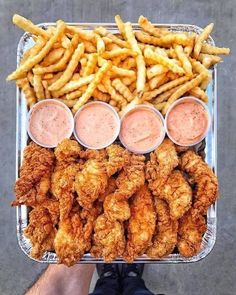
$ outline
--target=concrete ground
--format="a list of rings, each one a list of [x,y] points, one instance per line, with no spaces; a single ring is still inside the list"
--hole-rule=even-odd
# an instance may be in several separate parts
[[[213,36],[219,46],[229,46],[233,52],[218,68],[218,118],[219,122],[218,133],[218,172],[220,183],[221,198],[218,204],[218,224],[217,241],[213,251],[208,257],[198,263],[186,265],[147,265],[144,275],[147,284],[153,292],[164,293],[172,295],[227,295],[236,294],[236,270],[235,266],[236,244],[236,192],[235,185],[236,167],[235,163],[236,157],[235,151],[236,147],[236,102],[235,98],[236,82],[236,58],[235,54],[236,46],[236,2],[232,0],[200,0],[196,1],[180,0],[148,0],[144,1],[140,0],[129,1],[121,0],[95,0],[75,0],[71,1],[59,0],[0,0],[0,58],[1,62],[0,81],[0,159],[1,166],[0,175],[0,190],[1,194],[0,213],[0,295],[22,295],[28,287],[45,267],[29,260],[21,251],[16,242],[15,210],[10,207],[10,202],[13,198],[12,188],[15,176],[15,88],[14,83],[5,83],[5,76],[15,68],[16,60],[16,47],[22,32],[11,24],[11,18],[14,13],[19,13],[31,19],[36,23],[55,21],[60,18],[66,21],[79,22],[113,22],[115,14],[120,14],[125,20],[134,21],[142,14],[150,18],[153,22],[168,23],[186,23],[204,26],[212,21],[216,24]]]

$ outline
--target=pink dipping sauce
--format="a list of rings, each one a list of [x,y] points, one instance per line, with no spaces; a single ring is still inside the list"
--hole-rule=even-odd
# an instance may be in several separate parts
[[[83,145],[88,148],[95,149],[100,149],[105,147],[109,145],[114,142],[117,137],[119,133],[120,125],[118,114],[116,112],[112,107],[105,103],[101,102],[92,102],[84,106],[75,116],[75,135],[78,141]]]
[[[32,109],[29,116],[28,128],[28,132],[31,138],[38,144],[47,147],[56,147],[62,140],[66,138],[70,138],[73,131],[73,117],[71,111],[62,103],[57,101],[51,100],[44,100],[36,104]]]
[[[160,114],[159,114],[154,110],[150,107],[146,106],[138,106],[126,114],[123,119],[121,125],[120,139],[124,146],[131,151],[135,153],[147,153],[155,149],[162,141],[164,139],[165,133],[162,119]]]
[[[167,123],[167,128],[168,134],[177,144],[182,145],[192,145],[196,144],[203,139],[207,132],[209,127],[209,116],[206,110],[203,105],[194,100],[186,100],[174,106],[170,111],[168,115],[166,125]]]

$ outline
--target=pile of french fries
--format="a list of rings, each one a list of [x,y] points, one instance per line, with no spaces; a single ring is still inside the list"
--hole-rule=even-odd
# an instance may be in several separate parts
[[[82,28],[68,25],[61,20],[56,21],[56,27],[50,26],[45,30],[33,24],[30,20],[18,15],[13,15],[13,23],[23,30],[32,34],[35,44],[23,54],[19,67],[7,77],[7,80],[16,80],[17,85],[24,93],[30,108],[38,101],[48,98],[54,98],[63,102],[75,112],[88,101],[97,100],[106,102],[113,106],[121,115],[138,104],[151,104],[165,115],[171,104],[179,98],[185,95],[192,95],[207,103],[208,99],[205,91],[211,79],[210,68],[221,61],[220,55],[228,55],[231,49],[216,47],[208,44],[207,40],[213,28],[213,24],[209,24],[200,35],[188,32],[172,32],[164,28],[155,27],[147,18],[140,16],[138,22],[140,30],[134,31],[130,22],[124,23],[118,14],[115,18],[119,33],[113,34],[103,27],[97,27],[92,31],[83,30]]]

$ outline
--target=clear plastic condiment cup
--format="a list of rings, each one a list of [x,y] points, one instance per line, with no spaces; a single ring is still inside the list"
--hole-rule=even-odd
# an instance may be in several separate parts
[[[74,118],[74,129],[73,133],[76,139],[80,144],[86,148],[90,149],[99,150],[105,148],[113,143],[117,138],[119,134],[120,130],[120,120],[119,116],[117,112],[110,104],[100,101],[93,101],[95,102],[91,102],[87,103],[83,106],[75,113]],[[77,118],[84,109],[93,105],[101,105],[106,107],[107,108],[115,115],[117,127],[116,131],[115,131],[113,136],[110,141],[103,145],[97,146],[92,146],[82,141],[76,131],[76,120]]]
[[[183,146],[188,147],[193,146],[199,143],[206,137],[211,125],[211,117],[209,109],[206,104],[199,99],[193,96],[187,96],[179,99],[172,104],[168,110],[165,117],[165,123],[164,121],[165,127],[165,129],[168,136],[174,143],[180,146]],[[207,128],[206,129],[202,136],[201,135],[200,139],[195,142],[191,144],[184,144],[175,140],[170,134],[168,130],[168,117],[171,111],[178,105],[185,102],[190,102],[188,101],[192,101],[199,104],[203,107],[206,112],[208,120]]]
[[[145,109],[154,112],[159,119],[160,119],[162,127],[162,132],[159,139],[156,144],[156,145],[151,148],[145,150],[139,151],[136,150],[129,147],[124,141],[121,135],[121,131],[119,137],[119,138],[123,146],[130,151],[136,154],[145,154],[149,153],[153,151],[162,143],[164,139],[166,134],[164,124],[164,119],[162,115],[157,109],[152,106],[143,104],[141,104],[136,106],[124,114],[121,119],[121,130],[122,128],[122,124],[125,118],[131,113],[137,110],[141,109]]]
[[[31,116],[35,110],[44,104],[46,104],[51,103],[56,104],[64,108],[66,111],[67,112],[70,123],[70,129],[66,138],[70,138],[73,132],[74,126],[74,120],[73,115],[71,111],[64,103],[59,101],[55,99],[46,99],[38,102],[31,108],[28,114],[27,120],[27,124],[26,128],[29,136],[35,143],[43,147],[48,148],[54,148],[58,145],[50,145],[44,144],[38,141],[32,134],[30,130],[30,122]]]

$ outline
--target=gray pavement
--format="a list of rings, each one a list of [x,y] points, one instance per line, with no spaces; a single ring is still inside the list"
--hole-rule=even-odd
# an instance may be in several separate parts
[[[36,23],[54,21],[61,17],[64,21],[81,22],[113,22],[114,14],[120,14],[125,20],[136,21],[138,16],[142,14],[150,18],[153,22],[168,23],[188,23],[203,26],[211,22],[215,22],[215,31],[213,36],[219,46],[229,46],[233,52],[218,68],[218,111],[219,115],[218,140],[218,173],[220,181],[221,198],[218,204],[218,224],[217,241],[213,251],[208,257],[198,263],[186,265],[147,265],[144,275],[147,284],[153,292],[164,293],[172,295],[227,295],[236,294],[236,269],[235,264],[236,246],[236,191],[235,187],[236,167],[236,110],[236,58],[235,54],[236,46],[236,0],[200,0],[196,1],[180,0],[163,0],[155,1],[148,0],[120,1],[98,0],[94,1],[90,0],[85,1],[79,0],[68,1],[58,0],[0,0],[0,58],[1,62],[0,81],[0,190],[1,194],[0,211],[0,295],[21,295],[45,267],[37,263],[30,261],[21,251],[16,242],[15,210],[8,206],[13,197],[12,188],[15,174],[15,84],[5,82],[5,76],[15,68],[16,60],[16,46],[22,32],[11,24],[11,17],[16,12],[30,18]]]

